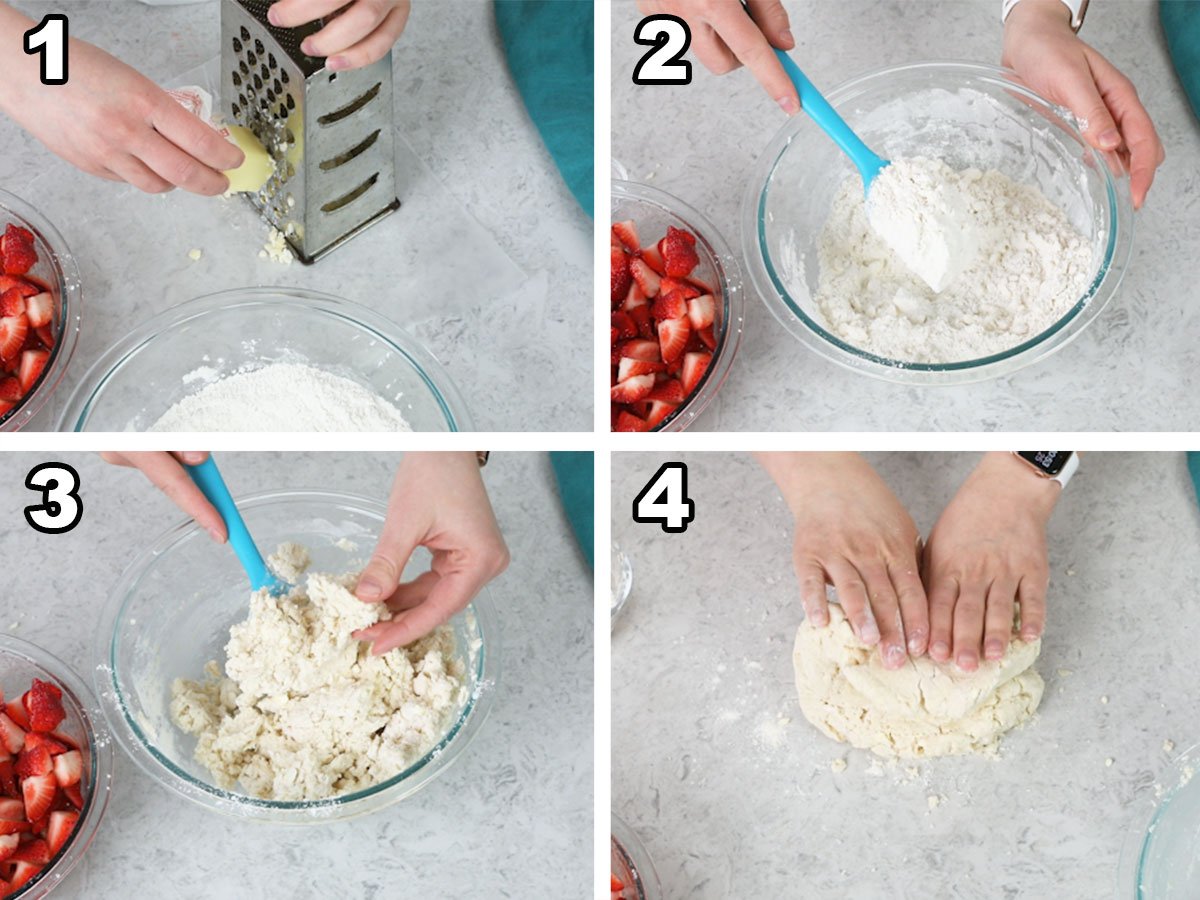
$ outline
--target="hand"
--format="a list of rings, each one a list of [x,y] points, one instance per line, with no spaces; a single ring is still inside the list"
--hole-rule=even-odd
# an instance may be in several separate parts
[[[101,458],[111,464],[137,468],[176,505],[195,520],[217,543],[223,543],[228,535],[221,515],[208,501],[183,468],[183,464],[198,465],[210,455],[206,452],[183,452],[105,452],[100,454]]]
[[[745,64],[768,93],[789,116],[800,111],[799,95],[772,48],[791,51],[796,45],[789,28],[789,17],[780,0],[750,0],[749,16],[738,0],[637,0],[643,15],[670,14],[686,21],[692,34],[691,48],[699,61],[715,74],[725,74]]]
[[[320,30],[306,38],[301,45],[302,51],[310,56],[326,58],[326,68],[335,71],[364,67],[384,57],[404,31],[410,12],[410,0],[354,0],[348,6],[345,0],[279,0],[272,4],[268,12],[269,22],[280,27],[297,27],[324,17],[330,19]],[[340,14],[333,16],[341,7],[346,7]]]
[[[408,453],[402,460],[394,482],[386,522],[373,554],[358,583],[355,593],[360,600],[372,603],[385,602],[394,617],[354,633],[356,638],[373,641],[372,652],[375,656],[417,640],[467,606],[483,586],[508,568],[509,554],[496,521],[473,452]],[[433,555],[430,570],[405,583],[398,580],[416,547],[425,546]]]
[[[996,660],[1004,656],[1014,628],[1014,604],[1019,602],[1022,640],[1038,639],[1044,629],[1048,568],[1045,526],[1062,490],[1058,483],[1039,477],[1009,452],[988,453],[943,512],[931,532],[925,549],[924,580],[929,598],[930,656],[940,662],[953,656],[959,668],[971,672],[978,668],[981,640],[985,659]]]
[[[1153,124],[1132,83],[1118,69],[1070,30],[1070,10],[1059,0],[1023,0],[1011,11],[1005,26],[1002,63],[1014,69],[1029,86],[1057,104],[1065,106],[1086,123],[1083,133],[1090,146],[1103,151],[1116,151],[1131,178],[1131,191],[1135,208],[1142,207],[1158,166],[1165,160],[1165,153]]]
[[[901,668],[907,659],[906,649],[915,656],[925,653],[928,630],[927,603],[917,564],[919,533],[910,516],[876,472],[858,454],[792,453],[761,453],[757,457],[777,483],[795,518],[794,561],[806,616],[818,627],[829,623],[825,584],[831,583],[858,638],[869,646],[880,644],[880,659],[887,669]]]

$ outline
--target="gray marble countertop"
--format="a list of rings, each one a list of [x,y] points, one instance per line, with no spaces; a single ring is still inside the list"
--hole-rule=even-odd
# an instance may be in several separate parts
[[[416,795],[375,814],[340,824],[290,827],[243,823],[209,812],[156,785],[117,746],[113,795],[97,836],[76,871],[55,891],[55,898],[288,898],[455,897],[470,898],[583,897],[591,891],[593,783],[593,627],[591,576],[562,515],[545,454],[494,454],[484,477],[512,555],[511,568],[489,588],[499,613],[503,652],[496,704],[480,733],[451,768]],[[181,515],[136,472],[106,465],[93,455],[9,453],[0,468],[0,505],[9,512],[0,528],[7,584],[0,606],[0,629],[58,655],[89,683],[96,622],[110,586],[148,540],[181,520]],[[219,462],[234,493],[319,486],[385,498],[399,458],[397,454],[223,453]],[[37,497],[22,486],[29,467],[50,458],[71,463],[81,475],[84,518],[74,531],[57,537],[38,534],[26,525],[20,509]]]
[[[563,183],[529,118],[506,66],[490,3],[479,0],[442,4],[418,0],[394,56],[396,127],[418,162],[399,174],[402,209],[312,267],[276,264],[257,258],[267,230],[241,198],[209,200],[177,192],[155,197],[84,175],[58,159],[6,117],[0,117],[0,186],[29,200],[59,228],[81,267],[85,295],[84,330],[65,384],[28,428],[50,429],[67,396],[99,355],[136,324],[179,302],[220,290],[261,284],[301,286],[350,299],[386,315],[433,351],[461,391],[479,430],[592,430],[592,334],[579,302],[593,291],[592,225]],[[181,6],[149,6],[130,0],[78,0],[70,4],[70,35],[93,42],[168,87],[217,57],[220,41],[218,4],[211,1]],[[24,0],[17,5],[36,19],[51,8],[47,3]],[[203,250],[202,260],[190,262],[190,249]],[[531,391],[530,373],[544,373]]]
[[[1200,258],[1194,251],[1200,231],[1195,212],[1200,131],[1169,61],[1155,2],[1111,2],[1092,7],[1082,36],[1134,81],[1168,151],[1144,210],[1137,214],[1132,259],[1115,299],[1078,339],[1050,358],[1008,377],[980,384],[934,389],[894,385],[853,373],[806,350],[779,325],[751,287],[748,291],[745,335],[727,383],[694,428],[730,431],[880,430],[887,431],[964,430],[1189,430],[1195,425],[1200,401],[1187,387],[1200,359],[1194,336],[1200,329],[1200,308],[1193,302]],[[635,61],[647,51],[632,42],[633,27],[639,16],[631,0],[616,0],[613,10],[613,156],[629,170],[629,177],[676,194],[712,220],[740,258],[738,221],[742,199],[757,157],[783,123],[783,115],[748,73],[717,77],[695,63],[691,87],[633,86],[630,76]],[[788,1],[799,64],[818,87],[829,89],[850,77],[881,67],[931,59],[962,59],[997,63],[1001,52],[1000,0],[896,2],[892,0]]]
[[[1119,854],[1128,835],[1145,825],[1153,809],[1156,783],[1168,781],[1172,757],[1196,743],[1194,649],[1200,618],[1192,589],[1200,575],[1200,519],[1183,454],[1089,453],[1051,520],[1049,621],[1038,669],[1046,680],[1046,694],[1034,723],[1005,737],[999,758],[947,757],[870,772],[873,754],[830,740],[806,722],[796,702],[791,654],[801,612],[791,560],[791,519],[773,484],[749,457],[718,453],[620,454],[613,461],[613,536],[632,557],[635,587],[612,637],[612,807],[639,832],[658,868],[667,898],[784,897],[861,898],[1117,896]],[[925,534],[974,463],[975,454],[870,454]],[[697,517],[682,537],[631,522],[628,503],[665,459],[685,460]],[[835,775],[830,764],[843,757],[847,770]]]

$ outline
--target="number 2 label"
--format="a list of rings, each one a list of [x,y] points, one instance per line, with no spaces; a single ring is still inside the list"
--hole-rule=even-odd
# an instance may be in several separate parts
[[[633,83],[640,85],[659,85],[690,84],[692,79],[691,63],[681,57],[689,49],[691,36],[688,24],[674,15],[660,14],[650,16],[640,21],[635,29],[634,38],[635,43],[654,47],[635,66],[632,77]]]
[[[40,80],[44,85],[62,85],[67,83],[68,77],[67,49],[68,31],[68,20],[64,14],[47,14],[36,27],[24,32],[24,52],[29,55],[40,54]]]
[[[687,495],[687,466],[681,462],[667,462],[662,465],[633,501],[633,518],[636,523],[660,524],[665,533],[684,533],[695,516],[695,504]]]

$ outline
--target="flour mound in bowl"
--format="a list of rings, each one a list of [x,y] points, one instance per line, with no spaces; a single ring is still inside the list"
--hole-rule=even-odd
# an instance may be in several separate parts
[[[956,170],[938,160],[916,157],[894,161],[873,183],[870,200],[865,202],[860,176],[850,175],[837,192],[817,246],[821,273],[814,300],[827,328],[837,337],[867,353],[906,363],[938,364],[973,360],[1007,351],[1037,336],[1063,317],[1084,294],[1096,270],[1088,240],[1037,188],[1018,183],[996,170]],[[891,237],[890,245],[872,225],[872,219]],[[904,219],[912,219],[912,232],[904,233]],[[893,244],[910,260],[906,265]]]
[[[800,706],[807,720],[831,738],[889,757],[926,757],[970,753],[996,753],[1003,734],[1028,720],[1039,706],[1045,683],[1032,666],[1040,652],[1041,641],[1013,641],[1000,661],[983,661],[975,672],[962,672],[952,663],[937,663],[927,656],[911,659],[899,670],[884,669],[876,648],[869,648],[856,638],[840,606],[830,605],[830,624],[821,629],[806,621],[799,627],[792,655]]]
[[[387,611],[382,604],[365,604],[352,595],[359,574],[306,573],[308,552],[297,544],[284,544],[270,560],[272,569],[296,578],[296,586],[287,596],[273,597],[266,589],[251,594],[248,618],[230,628],[224,672],[215,660],[207,663],[205,680],[176,679],[172,686],[171,715],[178,728],[197,737],[195,759],[210,770],[218,786],[260,798],[283,801],[321,800],[370,787],[395,776],[424,756],[441,740],[468,699],[467,677],[450,626],[442,626],[425,638],[377,657],[350,634],[377,622]]]

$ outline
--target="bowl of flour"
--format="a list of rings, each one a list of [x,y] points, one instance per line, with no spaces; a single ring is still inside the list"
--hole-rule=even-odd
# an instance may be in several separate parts
[[[111,592],[97,639],[93,677],[105,718],[124,751],[159,784],[208,809],[240,818],[299,824],[345,819],[379,810],[422,789],[454,762],[481,728],[491,707],[498,670],[498,626],[492,601],[485,591],[446,625],[417,642],[376,657],[351,633],[376,621],[384,608],[356,600],[352,590],[382,528],[387,507],[380,501],[328,491],[291,490],[239,497],[238,506],[274,570],[294,588],[281,598],[251,591],[233,554],[189,521],[142,547]],[[429,560],[415,558],[404,577],[412,578]]]
[[[386,432],[471,430],[472,425],[461,395],[431,353],[394,323],[364,307],[340,298],[292,287],[236,289],[191,300],[163,312],[135,328],[97,360],[71,396],[57,424],[65,431],[275,432]]]
[[[781,325],[810,349],[858,372],[907,384],[954,384],[999,377],[1041,360],[1079,335],[1115,294],[1129,258],[1132,241],[1132,211],[1127,178],[1118,157],[1088,148],[1072,114],[1031,92],[1008,70],[978,63],[926,62],[880,70],[848,81],[829,93],[829,100],[872,148],[901,167],[909,190],[867,201],[854,166],[807,117],[796,117],[784,126],[758,161],[741,212],[742,243],[751,281]],[[872,225],[881,221],[935,221],[941,215],[956,224],[936,246],[907,248],[908,264]]]

